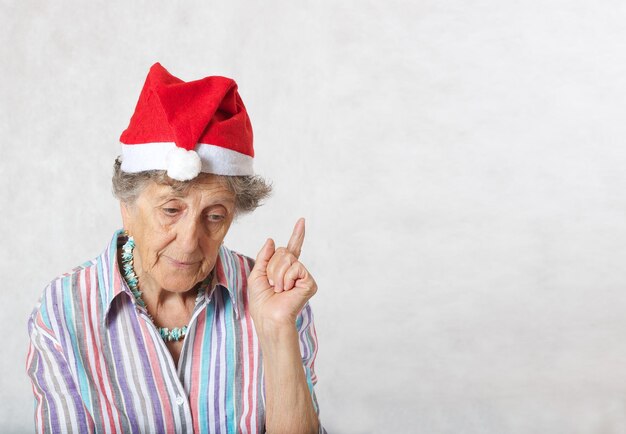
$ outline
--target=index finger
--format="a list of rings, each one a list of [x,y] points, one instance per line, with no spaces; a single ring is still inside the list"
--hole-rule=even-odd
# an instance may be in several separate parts
[[[295,225],[294,229],[287,246],[287,250],[288,250],[298,258],[299,258],[304,239],[305,233],[305,222],[304,218],[299,218]]]

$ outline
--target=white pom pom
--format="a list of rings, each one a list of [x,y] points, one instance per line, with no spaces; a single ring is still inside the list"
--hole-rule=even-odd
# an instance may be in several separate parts
[[[196,177],[201,172],[201,160],[198,154],[193,150],[189,151],[183,148],[176,147],[168,152],[166,159],[167,163],[167,175],[171,178],[180,181],[187,181]]]

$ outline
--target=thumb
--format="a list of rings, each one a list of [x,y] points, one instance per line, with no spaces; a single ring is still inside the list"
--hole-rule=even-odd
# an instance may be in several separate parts
[[[270,259],[271,259],[275,252],[275,245],[273,239],[268,238],[263,246],[257,255],[256,261],[254,267],[257,272],[261,272],[265,274],[266,269]]]

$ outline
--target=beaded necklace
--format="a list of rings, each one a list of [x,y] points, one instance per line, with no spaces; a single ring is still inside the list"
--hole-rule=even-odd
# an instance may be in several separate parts
[[[129,288],[134,296],[137,304],[144,308],[150,319],[154,325],[154,320],[147,310],[147,307],[142,297],[142,293],[138,287],[138,278],[133,269],[133,252],[135,245],[134,240],[132,236],[128,236],[126,243],[122,246],[122,254],[121,252],[123,276],[127,283]],[[158,332],[165,342],[178,341],[186,336],[188,329],[188,325],[181,327],[176,327],[170,330],[166,327],[157,327]],[[206,288],[211,281],[211,273],[208,278],[199,286],[198,293],[195,302],[197,306]]]

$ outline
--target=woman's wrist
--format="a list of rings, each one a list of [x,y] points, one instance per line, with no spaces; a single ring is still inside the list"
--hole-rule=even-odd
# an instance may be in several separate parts
[[[269,344],[273,343],[278,344],[282,342],[297,340],[297,332],[295,319],[283,319],[269,318],[257,319],[253,318],[255,329],[262,344],[266,342]]]

